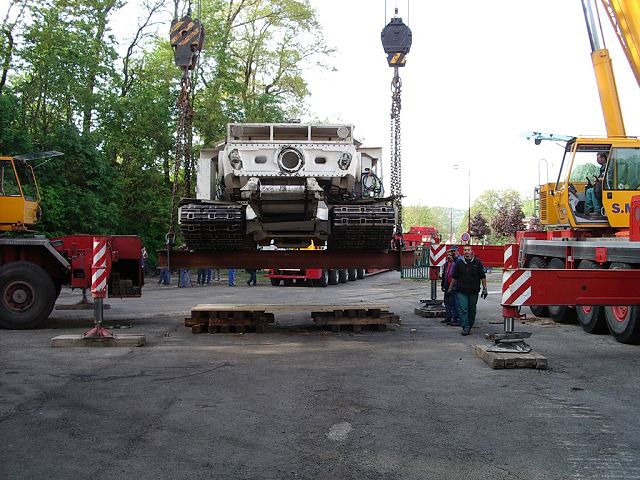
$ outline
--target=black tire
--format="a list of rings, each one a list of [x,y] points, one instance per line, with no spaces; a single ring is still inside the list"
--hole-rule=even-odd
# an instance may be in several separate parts
[[[279,278],[270,278],[271,284],[273,286],[279,286],[281,282],[281,279]]]
[[[365,277],[365,269],[357,269],[357,279],[364,279]]]
[[[348,279],[348,275],[347,270],[343,269],[340,269],[338,273],[339,283],[347,283]]]
[[[337,285],[339,281],[338,277],[340,272],[336,269],[332,269],[330,270],[329,271],[329,282],[328,280],[329,285]]]
[[[628,306],[604,306],[606,322],[611,334],[618,342],[630,344],[640,344],[640,306],[634,305]],[[631,265],[624,263],[614,262],[610,264],[609,269],[630,269]]]
[[[357,280],[357,273],[356,269],[348,269],[348,281],[353,281]]]
[[[295,285],[301,287],[307,286],[307,281],[306,279],[298,278],[300,279],[295,279]]]
[[[0,327],[7,329],[32,329],[45,322],[52,310],[56,299],[56,286],[47,272],[40,267],[30,262],[20,261],[8,263],[0,268]]]
[[[578,305],[576,308],[576,313],[578,321],[585,332],[595,334],[607,333],[608,329],[603,306],[590,306]],[[581,260],[578,267],[580,269],[598,269],[601,267],[596,262],[589,260]]]
[[[527,261],[526,268],[538,269],[542,269],[546,267],[546,263],[545,258],[537,256],[533,256]],[[549,310],[547,306],[530,306],[531,313],[535,316],[541,318],[548,318],[550,315]]]
[[[327,270],[322,270],[321,276],[318,280],[313,280],[313,286],[316,287],[327,287],[329,279],[329,275]]]
[[[556,323],[567,324],[575,323],[577,318],[575,308],[562,305],[560,306],[549,306],[548,308],[551,319]],[[547,264],[546,268],[553,269],[565,269],[565,261],[560,258],[552,258]]]
[[[284,280],[283,278],[283,282],[285,286],[292,286],[294,282],[294,279],[289,278],[285,278]]]

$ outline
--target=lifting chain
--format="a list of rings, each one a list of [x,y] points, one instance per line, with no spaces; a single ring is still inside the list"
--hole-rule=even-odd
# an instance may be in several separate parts
[[[391,163],[390,167],[391,175],[391,194],[397,210],[398,219],[396,226],[396,234],[400,235],[402,232],[402,178],[401,145],[401,90],[402,82],[397,67],[394,68],[394,76],[391,83],[392,97],[390,131],[390,157]]]
[[[176,139],[175,161],[174,165],[169,228],[166,236],[167,262],[169,268],[169,251],[175,243],[175,232],[178,202],[180,187],[180,176],[181,168],[184,168],[184,192],[187,197],[191,195],[191,178],[193,170],[192,135],[193,110],[190,99],[192,92],[191,73],[195,71],[204,40],[204,28],[199,20],[194,20],[190,17],[191,9],[191,1],[189,1],[188,14],[181,19],[174,19],[171,24],[170,35],[170,42],[174,50],[175,65],[182,69],[181,88],[176,105],[178,113]]]

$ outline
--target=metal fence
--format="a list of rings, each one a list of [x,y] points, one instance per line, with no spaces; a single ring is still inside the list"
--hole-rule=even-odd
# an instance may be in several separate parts
[[[429,261],[430,245],[420,246],[415,247],[413,262],[412,267],[402,268],[401,273],[401,278],[405,279],[424,280],[429,280]]]

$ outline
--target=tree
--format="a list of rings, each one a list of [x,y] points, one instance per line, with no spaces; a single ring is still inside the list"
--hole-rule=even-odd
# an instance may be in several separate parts
[[[578,165],[573,168],[570,177],[570,181],[575,182],[585,182],[588,178],[593,182],[593,178],[598,176],[601,168],[597,165],[590,163],[585,163],[587,164]]]
[[[524,222],[523,224],[524,215],[521,202],[519,198],[503,198],[500,203],[497,214],[494,217],[491,222],[491,227],[495,233],[503,237],[513,238],[516,232],[524,229]]]
[[[471,219],[471,231],[469,232],[472,238],[481,239],[485,237],[491,233],[487,220],[484,217],[481,212],[477,212]]]

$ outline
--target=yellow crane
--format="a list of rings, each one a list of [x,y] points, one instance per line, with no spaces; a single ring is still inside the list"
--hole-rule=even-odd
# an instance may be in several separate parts
[[[595,230],[612,233],[629,227],[629,213],[631,197],[640,194],[640,140],[636,137],[627,137],[611,60],[603,38],[600,10],[608,18],[620,43],[635,77],[640,87],[640,2],[635,0],[596,0],[581,0],[591,46],[591,56],[607,133],[607,137],[576,137],[567,142],[557,181],[540,186],[540,219],[542,224],[550,227]],[[577,178],[578,166],[596,162],[597,158],[601,163],[599,179],[591,184],[591,179]]]
[[[33,169],[29,162],[35,160],[41,160],[61,155],[61,152],[51,151],[46,152],[15,156],[0,156],[0,232],[7,231],[27,231],[40,220],[41,214],[39,189]]]

